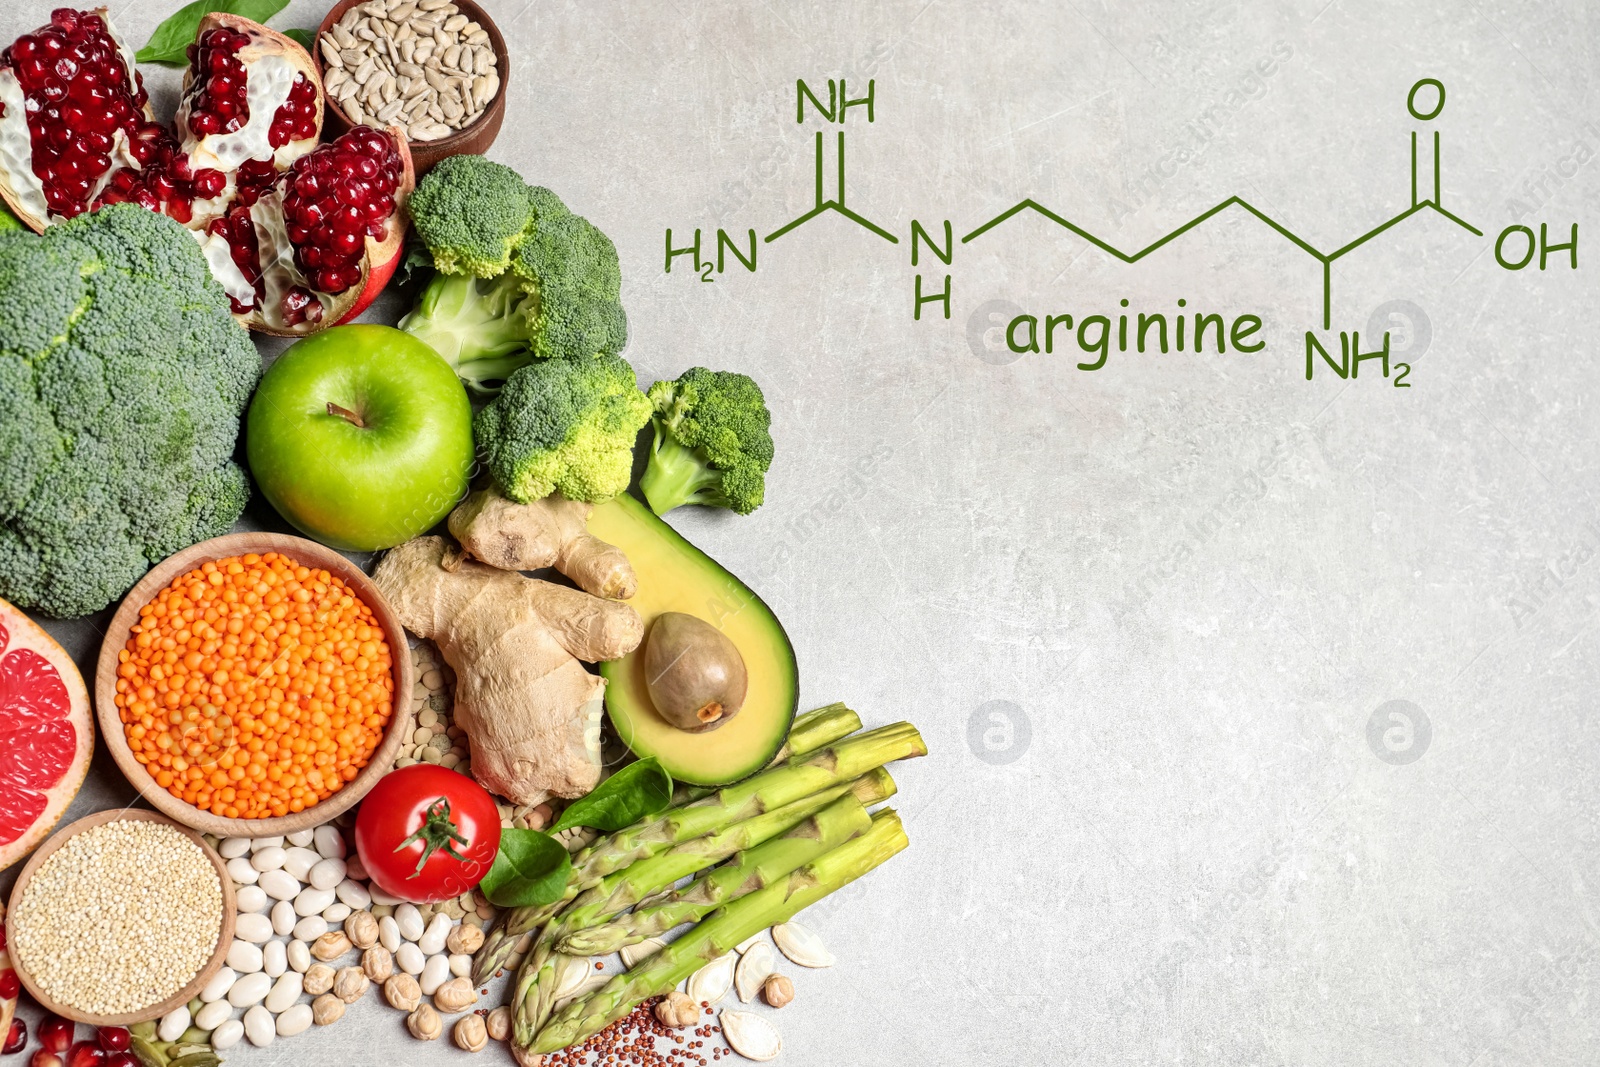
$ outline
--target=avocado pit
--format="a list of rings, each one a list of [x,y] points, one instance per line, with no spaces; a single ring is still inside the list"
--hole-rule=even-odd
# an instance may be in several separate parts
[[[682,731],[701,732],[716,729],[739,713],[745,699],[748,681],[743,659],[734,643],[718,629],[694,616],[679,612],[664,612],[653,621],[646,642],[644,665],[648,692],[656,710],[665,721]]]

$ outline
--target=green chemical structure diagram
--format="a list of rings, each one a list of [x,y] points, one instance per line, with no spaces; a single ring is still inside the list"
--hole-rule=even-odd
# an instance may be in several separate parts
[[[1042,217],[1126,266],[1136,264],[1225,212],[1244,211],[1322,266],[1322,331],[1333,331],[1333,272],[1335,263],[1417,215],[1431,212],[1477,240],[1487,239],[1484,232],[1443,205],[1442,138],[1438,128],[1410,131],[1410,207],[1334,250],[1325,252],[1240,196],[1230,197],[1142,248],[1126,252],[1034,199],[1027,197],[959,236],[952,219],[926,226],[914,217],[904,238],[858,211],[846,201],[846,121],[859,118],[875,123],[875,81],[869,79],[865,95],[850,99],[845,79],[829,79],[825,96],[800,79],[796,81],[796,123],[805,124],[808,113],[839,130],[833,131],[834,158],[832,194],[826,160],[827,132],[814,131],[814,207],[760,237],[753,227],[738,236],[718,226],[713,239],[700,227],[687,242],[666,227],[664,271],[672,275],[674,264],[689,265],[703,283],[734,269],[756,273],[761,250],[823,215],[834,214],[896,246],[908,247],[911,268],[921,269],[925,259],[950,269],[958,248],[986,239],[1011,220],[1026,213]],[[1055,351],[1060,329],[1085,357],[1077,369],[1093,372],[1105,366],[1111,352],[1179,352],[1258,353],[1266,346],[1256,335],[1264,323],[1257,315],[1239,315],[1229,324],[1222,315],[1188,311],[1186,299],[1177,300],[1177,313],[1101,315],[1015,315],[1006,326],[1006,344],[1014,353]],[[1394,387],[1409,388],[1409,365],[1391,360],[1391,331],[1384,331],[1381,348],[1369,339],[1370,351],[1362,351],[1361,330],[1339,330],[1337,338],[1305,330],[1305,379],[1310,381],[1321,366],[1343,379],[1359,379],[1362,364],[1372,361]],[[1578,270],[1578,223],[1565,233],[1541,222],[1538,233],[1523,223],[1507,226],[1494,241],[1495,260],[1505,271],[1548,270],[1553,263]],[[946,321],[952,317],[953,273],[928,278],[917,272],[911,291],[911,320],[922,321],[925,309],[938,308]],[[1405,102],[1410,118],[1426,126],[1438,120],[1446,104],[1446,85],[1431,76],[1415,82]]]

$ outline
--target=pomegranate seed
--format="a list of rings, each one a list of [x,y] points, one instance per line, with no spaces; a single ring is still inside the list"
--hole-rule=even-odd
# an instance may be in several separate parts
[[[119,1052],[126,1051],[130,1048],[131,1042],[130,1032],[127,1028],[118,1026],[105,1026],[98,1029],[98,1037],[100,1045],[106,1052]]]
[[[0,999],[9,1000],[14,1000],[20,995],[20,981],[15,971],[9,968],[0,971]]]
[[[102,1067],[141,1067],[140,1060],[130,1051],[118,1051],[106,1053],[101,1061]]]
[[[38,1049],[30,1056],[29,1067],[65,1067],[60,1057],[43,1049]]]
[[[98,1045],[91,1041],[85,1040],[74,1044],[68,1053],[65,1061],[66,1067],[104,1067],[106,1054]]]
[[[37,1024],[37,1036],[43,1051],[58,1054],[66,1052],[75,1037],[75,1025],[72,1021],[57,1015],[48,1015]]]
[[[13,1020],[8,1034],[0,1053],[9,1055],[20,1051],[25,1048],[28,1038],[26,1026],[22,1019],[18,1018]]]

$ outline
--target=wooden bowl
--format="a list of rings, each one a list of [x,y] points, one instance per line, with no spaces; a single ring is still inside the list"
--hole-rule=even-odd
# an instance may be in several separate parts
[[[152,569],[130,590],[112,618],[102,644],[95,677],[95,703],[100,732],[116,763],[133,786],[158,810],[189,827],[221,837],[276,836],[311,828],[331,820],[357,803],[392,766],[398,750],[412,730],[411,699],[414,672],[405,631],[375,585],[362,570],[334,550],[306,539],[282,534],[246,532],[210,539],[172,555]],[[394,666],[393,713],[384,738],[358,776],[333,796],[300,812],[260,819],[227,818],[189,804],[159,786],[131,751],[115,699],[119,652],[124,648],[141,609],[175,578],[210,561],[245,554],[276,552],[309,566],[324,569],[345,582],[372,610],[389,644]]]
[[[409,143],[415,174],[419,178],[443,158],[459,154],[484,154],[494,142],[502,126],[511,65],[510,56],[500,31],[485,10],[473,0],[451,0],[459,11],[487,31],[490,45],[496,55],[500,89],[476,121],[467,127],[439,140]],[[348,131],[353,126],[332,94],[327,94],[324,121],[324,138],[330,140]],[[338,0],[323,18],[316,35],[317,42],[350,8],[358,6],[368,0]],[[326,67],[319,43],[315,43],[311,51],[320,76],[326,77]]]
[[[158,1018],[193,999],[220,969],[234,938],[236,907],[235,891],[222,858],[194,831],[154,812],[135,809],[113,809],[99,812],[73,822],[53,835],[32,854],[14,883],[7,913],[7,944],[15,946],[11,924],[25,888],[42,862],[80,832],[114,821],[141,821],[171,825],[200,847],[216,871],[221,888],[222,918],[215,947],[207,962],[189,983],[171,996],[144,1009],[123,1014],[99,1015],[84,1013],[56,1002],[39,987],[14,947],[9,952],[11,966],[30,994],[45,1010],[91,1026],[123,1026]]]

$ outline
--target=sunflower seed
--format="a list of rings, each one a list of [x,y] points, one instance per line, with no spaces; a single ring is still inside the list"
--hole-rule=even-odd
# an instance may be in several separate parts
[[[358,125],[363,123],[366,117],[363,108],[353,100],[349,102],[341,101],[341,106],[352,124]]]
[[[489,35],[486,30],[479,29],[468,34],[466,38],[467,42],[474,45],[483,45],[489,42]]]
[[[476,52],[474,73],[481,76],[488,75],[496,70],[497,60],[491,49],[481,49]]]
[[[452,67],[456,66],[462,51],[461,45],[457,44],[452,44],[443,50],[442,57],[442,63],[447,66]]]
[[[397,24],[403,22],[411,17],[417,9],[415,3],[407,2],[402,2],[391,8],[388,17]]]
[[[342,61],[340,51],[335,40],[325,36],[319,40],[319,46],[326,63],[331,67],[336,68],[342,67]]]

